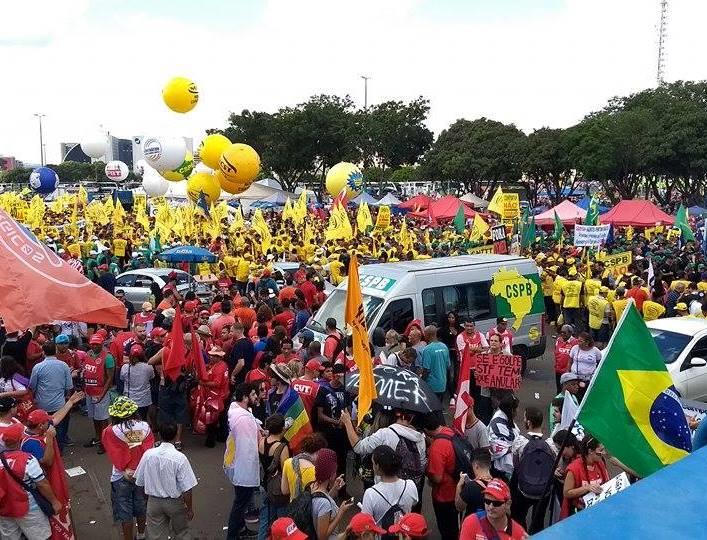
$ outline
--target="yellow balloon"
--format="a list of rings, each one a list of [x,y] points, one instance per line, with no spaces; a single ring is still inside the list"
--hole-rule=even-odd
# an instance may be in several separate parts
[[[256,151],[250,146],[242,143],[235,143],[226,148],[223,152],[219,161],[219,166],[227,181],[242,184],[251,184],[257,177],[260,170],[260,158]]]
[[[188,179],[187,186],[187,193],[190,199],[194,202],[198,202],[201,195],[203,193],[208,205],[214,203],[218,200],[221,192],[221,188],[217,179],[212,174],[204,172],[197,172]]]
[[[358,196],[362,190],[363,178],[361,171],[356,165],[346,162],[340,162],[331,168],[328,172],[326,178],[326,187],[329,194],[333,197],[337,197],[345,187],[347,198],[352,198]]]
[[[173,112],[184,113],[191,111],[195,107],[198,102],[199,96],[198,90],[194,82],[183,77],[175,77],[168,82],[163,89],[162,94],[164,102]]]
[[[232,144],[228,138],[221,134],[210,134],[201,142],[198,151],[201,161],[206,165],[212,169],[219,169],[219,160],[224,150]]]
[[[252,184],[252,182],[243,183],[237,182],[233,182],[227,179],[220,169],[214,172],[214,176],[217,180],[222,190],[230,194],[238,194],[242,193],[248,189]]]
[[[185,158],[182,164],[174,170],[168,171],[160,171],[160,173],[167,181],[178,182],[184,180],[189,177],[194,167],[194,158],[191,152],[187,151]]]

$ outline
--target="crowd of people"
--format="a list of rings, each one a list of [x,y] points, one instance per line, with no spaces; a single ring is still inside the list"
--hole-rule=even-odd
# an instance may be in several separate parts
[[[208,278],[212,292],[207,300],[177,286],[178,274],[170,273],[165,288],[154,287],[138,312],[115,281],[124,269],[162,265],[148,232],[97,226],[91,236],[74,237],[67,228],[42,236],[52,248],[125,304],[130,324],[123,329],[63,320],[0,336],[0,452],[7,475],[0,475],[0,535],[4,538],[52,538],[66,520],[70,499],[60,454],[70,444],[69,425],[72,414],[86,414],[93,424],[93,433],[82,433],[80,444],[106,455],[112,466],[110,481],[113,519],[122,526],[123,538],[190,538],[193,490],[198,484],[184,447],[185,429],[199,434],[208,448],[225,442],[223,469],[234,490],[226,538],[242,538],[247,532],[246,516],[259,515],[258,539],[426,538],[431,531],[421,511],[424,492],[429,489],[440,538],[524,538],[553,522],[583,509],[583,495],[599,492],[608,475],[606,451],[597,439],[560,428],[560,415],[566,394],[579,403],[628,300],[632,299],[646,320],[674,316],[706,317],[707,261],[693,242],[681,246],[663,236],[616,235],[613,251],[632,251],[633,261],[619,276],[603,264],[604,257],[542,237],[528,254],[538,265],[549,325],[557,334],[554,353],[557,393],[546,414],[535,406],[521,407],[512,391],[480,388],[470,379],[471,406],[462,430],[455,430],[441,410],[426,414],[377,406],[363,418],[358,418],[354,398],[345,388],[346,375],[357,369],[350,340],[340,331],[345,321],[327,320],[321,340],[306,326],[325,300],[326,280],[335,286],[346,279],[351,252],[372,260],[393,261],[462,254],[478,245],[453,227],[410,226],[410,244],[399,243],[395,232],[349,240],[326,241],[324,227],[313,223],[307,239],[293,225],[270,215],[271,247],[263,249],[261,235],[249,227],[232,231],[226,219],[217,234],[184,239],[208,248],[219,260],[182,268]],[[454,406],[463,356],[482,352],[512,354],[513,333],[503,317],[485,334],[452,311],[436,324],[424,326],[419,320],[374,336],[369,351],[373,362],[411,370],[426,382],[443,403]],[[301,400],[307,435],[296,439],[291,434],[302,427],[286,408],[292,395]],[[361,478],[363,494],[359,501],[350,496],[346,479]],[[176,374],[166,369],[175,349],[187,360]],[[280,272],[273,262],[285,259],[301,263],[295,272]]]

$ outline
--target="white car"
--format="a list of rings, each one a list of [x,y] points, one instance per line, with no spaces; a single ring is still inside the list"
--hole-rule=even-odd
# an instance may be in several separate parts
[[[696,401],[707,402],[707,320],[687,317],[677,317],[650,321],[646,323],[665,361],[667,369],[673,380],[675,387],[682,398]]]
[[[143,302],[149,300],[151,293],[151,287],[154,282],[158,286],[160,290],[167,284],[167,277],[172,272],[177,273],[177,289],[182,295],[191,288],[196,286],[194,279],[190,274],[181,270],[169,268],[146,268],[124,272],[117,277],[116,290],[120,289],[125,292],[125,298],[132,303],[136,310],[140,311]]]

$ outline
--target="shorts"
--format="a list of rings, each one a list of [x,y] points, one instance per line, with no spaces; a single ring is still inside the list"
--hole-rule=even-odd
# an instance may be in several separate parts
[[[142,487],[138,486],[134,483],[124,478],[111,482],[111,497],[113,518],[115,522],[131,522],[136,518],[142,518],[146,516],[146,509],[147,501]]]
[[[164,386],[160,388],[158,400],[159,414],[159,423],[165,423],[186,424],[189,420],[188,416],[186,395],[182,392],[177,391],[171,386]]]
[[[24,538],[33,539],[45,539],[50,537],[51,533],[50,525],[48,519],[41,509],[37,508],[28,512],[24,517],[16,518],[0,517],[0,537],[4,540],[19,540]]]
[[[108,409],[110,404],[110,393],[108,391],[101,401],[97,402],[94,402],[92,397],[88,396],[85,399],[88,417],[96,421],[104,421],[109,419]]]

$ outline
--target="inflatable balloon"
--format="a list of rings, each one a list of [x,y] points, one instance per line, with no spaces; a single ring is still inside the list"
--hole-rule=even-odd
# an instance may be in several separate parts
[[[180,166],[185,160],[187,151],[186,144],[183,138],[179,137],[146,137],[143,141],[142,148],[143,154],[145,159],[149,165],[159,171],[166,171],[173,170]]]
[[[160,173],[167,181],[178,182],[184,180],[191,174],[194,168],[194,158],[191,152],[187,151],[185,159],[176,169],[168,171],[160,171]]]
[[[105,171],[105,175],[108,179],[120,182],[124,180],[128,177],[129,173],[129,168],[124,162],[115,160],[117,161],[111,161],[106,164],[104,171]]]
[[[107,139],[106,135],[101,133],[97,133],[89,137],[80,144],[81,149],[88,157],[96,159],[106,154]]]
[[[214,176],[218,182],[222,190],[230,194],[234,194],[234,195],[242,193],[248,189],[252,184],[252,182],[247,182],[243,183],[239,182],[233,182],[227,179],[220,169],[214,172]]]
[[[144,159],[138,159],[134,164],[133,168],[133,172],[137,175],[142,176],[144,175],[146,170],[151,169],[152,169],[147,163]]]
[[[216,202],[220,196],[221,188],[214,175],[206,173],[196,173],[189,178],[187,182],[187,193],[190,199],[194,202],[198,202],[202,193],[204,194],[207,204],[211,204]]]
[[[326,187],[329,194],[333,197],[336,197],[346,188],[346,198],[353,198],[359,195],[362,189],[363,179],[362,173],[356,165],[348,162],[340,162],[332,167],[328,172],[326,178]]]
[[[29,180],[30,187],[36,192],[40,194],[48,194],[52,193],[57,189],[59,181],[57,173],[53,170],[47,167],[41,167],[34,169],[30,175]]]
[[[198,162],[194,167],[193,171],[194,173],[201,172],[205,172],[209,174],[213,174],[214,172],[212,169],[202,162]]]
[[[260,158],[256,151],[250,146],[242,143],[237,143],[231,145],[225,149],[219,161],[219,168],[228,182],[249,186],[258,176],[260,169]]]
[[[164,179],[158,172],[151,169],[147,169],[143,177],[142,186],[148,197],[156,197],[165,195],[169,188],[169,182]]]
[[[164,102],[173,112],[184,113],[191,111],[195,107],[198,102],[199,96],[198,90],[194,82],[183,77],[175,77],[168,82],[163,89],[162,94]]]
[[[231,145],[231,141],[223,135],[219,134],[209,134],[201,143],[198,151],[201,162],[202,162],[212,169],[219,169],[219,160],[223,152]]]

